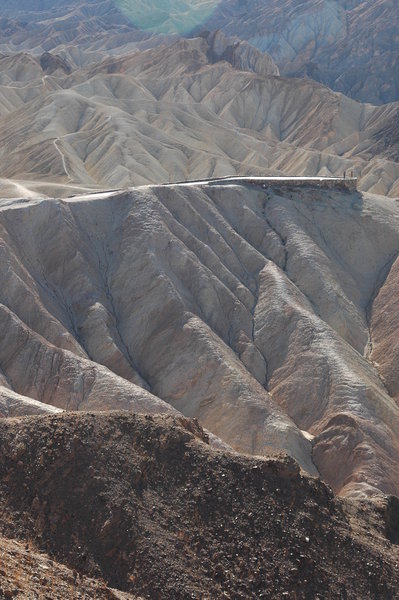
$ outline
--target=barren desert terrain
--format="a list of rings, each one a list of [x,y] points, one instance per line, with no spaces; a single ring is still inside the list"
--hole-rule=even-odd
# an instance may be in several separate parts
[[[395,600],[399,581],[399,128],[397,0],[289,0],[200,0],[150,0],[0,0],[0,599],[197,600]]]

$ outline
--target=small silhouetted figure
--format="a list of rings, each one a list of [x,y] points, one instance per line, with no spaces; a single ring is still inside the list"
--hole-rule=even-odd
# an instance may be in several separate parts
[[[344,171],[344,179],[346,179],[346,171]]]
[[[353,171],[351,171],[351,178],[353,178]]]

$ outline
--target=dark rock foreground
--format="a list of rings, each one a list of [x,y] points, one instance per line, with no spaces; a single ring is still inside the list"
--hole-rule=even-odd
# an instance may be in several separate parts
[[[9,419],[0,422],[0,531],[3,536],[29,542],[24,553],[46,552],[52,565],[57,561],[72,570],[70,597],[127,597],[111,591],[105,585],[152,599],[193,598],[288,598],[292,599],[327,598],[397,598],[399,549],[389,540],[398,541],[397,509],[393,498],[380,499],[378,503],[337,499],[324,483],[301,473],[295,461],[282,454],[267,458],[254,458],[213,449],[207,443],[207,437],[196,421],[170,416],[147,416],[122,413],[70,413],[58,415]],[[87,576],[103,581],[104,587],[93,588],[93,596],[81,594],[80,586],[88,586]],[[16,584],[12,597],[33,597]],[[6,574],[0,570],[0,586]],[[42,597],[59,598],[50,594]]]

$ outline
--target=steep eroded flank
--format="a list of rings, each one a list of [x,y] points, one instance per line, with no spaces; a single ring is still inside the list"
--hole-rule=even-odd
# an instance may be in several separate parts
[[[394,202],[348,190],[280,185],[274,186],[211,184],[144,187],[127,191],[77,197],[61,201],[5,202],[0,211],[3,286],[0,292],[3,335],[0,347],[0,374],[4,396],[10,406],[24,406],[25,396],[67,410],[119,409],[142,412],[177,412],[198,418],[207,429],[237,451],[263,455],[276,450],[287,450],[309,473],[320,474],[338,493],[349,495],[373,495],[380,492],[398,493],[399,480],[398,463],[399,408],[388,392],[375,365],[369,361],[370,308],[385,265],[399,252],[399,212]]]

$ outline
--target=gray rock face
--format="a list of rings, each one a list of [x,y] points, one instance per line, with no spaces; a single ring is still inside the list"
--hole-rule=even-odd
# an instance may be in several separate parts
[[[253,186],[220,185],[140,187],[124,193],[90,195],[59,201],[3,202],[0,211],[2,264],[0,370],[5,395],[21,394],[42,403],[68,410],[103,410],[122,409],[143,412],[172,412],[198,418],[205,427],[235,450],[260,455],[283,449],[289,452],[309,473],[318,473],[342,495],[367,495],[399,492],[399,409],[380,377],[382,372],[369,350],[378,336],[369,316],[386,301],[377,295],[383,275],[399,251],[399,210],[392,201],[348,191],[277,186],[266,190]]]
[[[266,2],[255,0],[223,0],[205,25],[208,29],[220,28],[228,35],[238,35],[261,50],[270,53],[284,75],[308,76],[360,101],[380,104],[399,100],[398,73],[399,66],[398,59],[399,44],[397,34],[399,23],[398,1],[374,0],[359,1],[333,0],[314,0],[305,2],[273,0]]]
[[[258,50],[249,44],[241,41],[239,37],[232,38],[225,36],[221,31],[218,31],[207,34],[203,34],[204,39],[206,39],[208,45],[207,54],[211,62],[218,62],[224,60],[228,62],[235,68],[242,71],[247,71],[256,73],[262,76],[279,76],[279,70],[277,66],[269,55]]]

